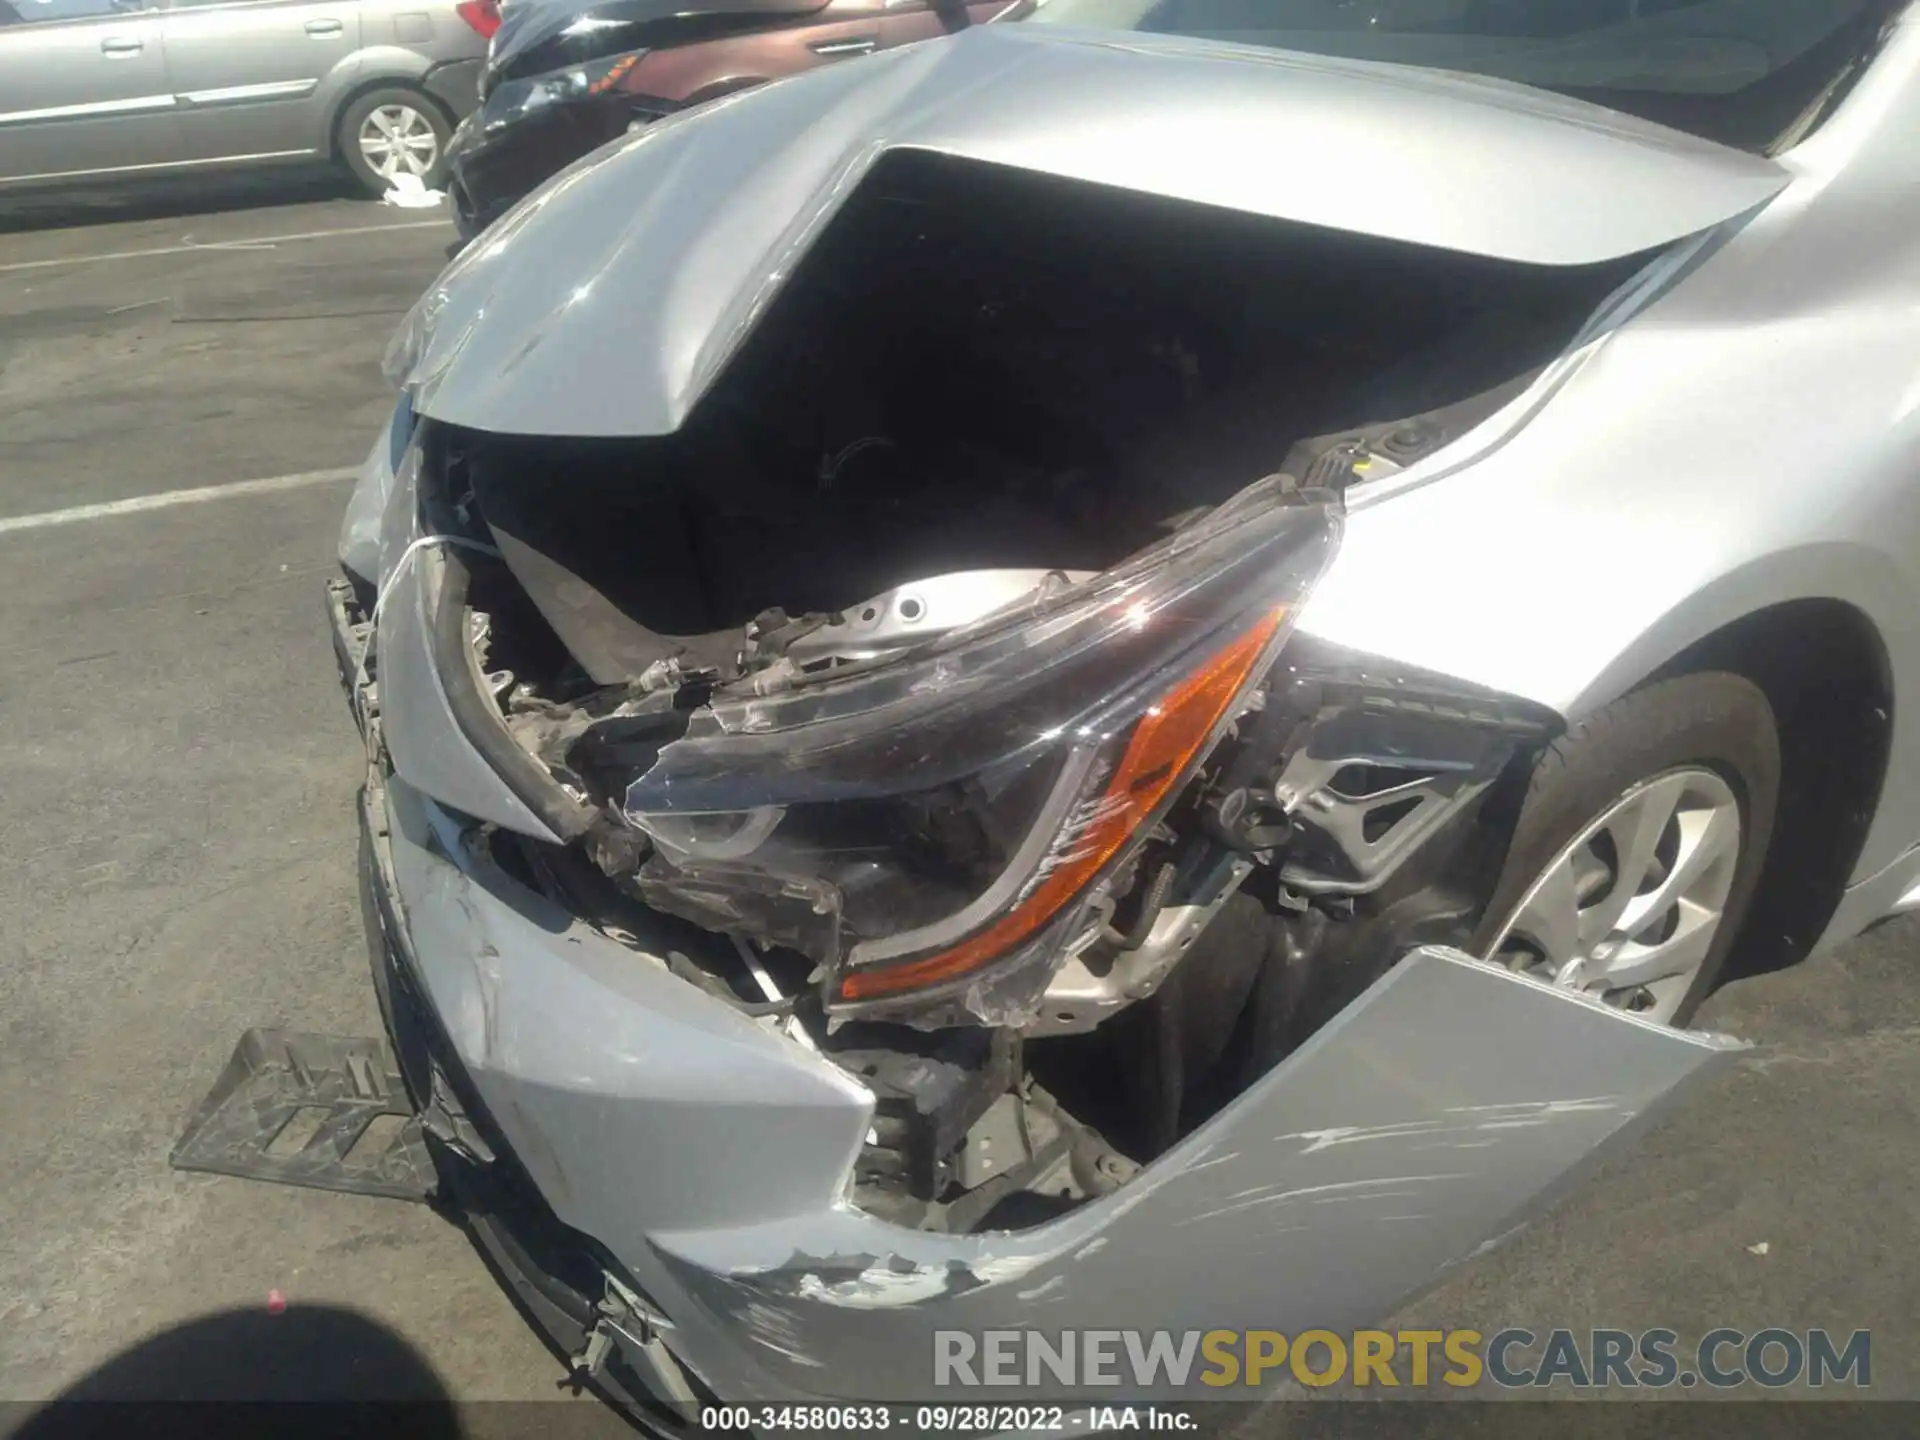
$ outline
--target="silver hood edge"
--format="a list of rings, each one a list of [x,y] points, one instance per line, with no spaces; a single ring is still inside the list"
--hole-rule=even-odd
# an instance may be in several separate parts
[[[656,124],[566,170],[501,220],[442,274],[403,329],[394,358],[420,413],[446,423],[516,435],[639,436],[676,431],[812,243],[876,160],[891,150],[914,149],[1531,265],[1580,266],[1654,249],[1737,216],[1771,199],[1791,178],[1777,163],[1540,90],[1478,77],[1203,42],[995,24],[783,81]]]

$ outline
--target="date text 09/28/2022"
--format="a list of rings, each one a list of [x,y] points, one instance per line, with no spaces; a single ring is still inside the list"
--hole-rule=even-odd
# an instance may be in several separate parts
[[[1318,1388],[1346,1382],[1358,1387],[1471,1387],[1486,1381],[1505,1388],[1691,1387],[1704,1381],[1709,1387],[1871,1385],[1871,1333],[1856,1329],[1840,1339],[1826,1329],[1710,1329],[1687,1351],[1671,1329],[1529,1330],[1512,1326],[1489,1335],[1473,1330],[1308,1330],[1293,1336],[1266,1330],[1187,1332],[936,1332],[935,1386],[1062,1385],[1084,1397],[1077,1403],[749,1404],[704,1407],[699,1428],[711,1432],[784,1430],[818,1432],[905,1430],[962,1434],[1127,1429],[1179,1432],[1192,1428],[1194,1418],[1178,1408],[1089,1404],[1158,1385],[1184,1387],[1194,1379],[1223,1399],[1237,1389],[1248,1396],[1283,1379]]]
[[[1069,1429],[1068,1407],[1056,1404],[959,1404],[935,1405],[857,1405],[781,1404],[710,1406],[701,1410],[701,1429],[709,1431],[786,1430],[848,1432],[899,1429],[916,1433],[995,1433],[1013,1431],[1031,1434]],[[1187,1423],[1149,1425],[1137,1420],[1136,1428],[1186,1429]]]
[[[1131,1406],[1069,1407],[1057,1404],[960,1404],[920,1405],[834,1405],[800,1404],[709,1406],[701,1411],[701,1429],[708,1431],[778,1430],[848,1432],[899,1429],[916,1433],[952,1433],[965,1435],[1050,1433],[1077,1430],[1141,1430],[1153,1432],[1184,1432],[1198,1428],[1198,1418],[1177,1407]]]

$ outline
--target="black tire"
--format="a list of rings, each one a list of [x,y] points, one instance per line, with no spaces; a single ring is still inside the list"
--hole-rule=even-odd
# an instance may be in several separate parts
[[[1715,672],[1682,676],[1635,691],[1575,725],[1543,755],[1530,780],[1504,867],[1474,939],[1473,953],[1487,955],[1507,918],[1557,855],[1592,821],[1635,785],[1676,767],[1695,766],[1715,771],[1731,787],[1741,811],[1741,850],[1714,943],[1671,1020],[1684,1027],[1715,984],[1747,912],[1767,853],[1780,785],[1779,741],[1772,710],[1762,691],[1741,676]]]
[[[452,135],[452,124],[437,102],[421,91],[395,85],[357,95],[342,111],[334,129],[336,152],[344,166],[371,195],[386,195],[392,183],[372,167],[359,142],[360,129],[376,111],[386,107],[403,107],[421,117],[432,130],[435,145],[432,162],[421,183],[428,189],[440,188],[445,179],[448,148]]]

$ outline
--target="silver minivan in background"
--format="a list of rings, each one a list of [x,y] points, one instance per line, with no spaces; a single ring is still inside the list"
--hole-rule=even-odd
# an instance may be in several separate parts
[[[499,17],[497,0],[168,0],[0,0],[0,189],[206,167],[335,157],[375,192],[384,192],[404,173],[434,182],[452,129],[476,104],[479,69]]]

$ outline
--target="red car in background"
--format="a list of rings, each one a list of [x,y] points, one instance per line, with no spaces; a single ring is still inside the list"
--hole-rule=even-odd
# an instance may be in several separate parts
[[[495,33],[481,84],[482,106],[459,128],[449,149],[448,184],[462,241],[468,240],[543,180],[611,139],[669,113],[803,70],[942,35],[1031,9],[1032,0],[610,0],[512,0],[503,8],[494,0],[467,0],[460,8],[469,21]]]

